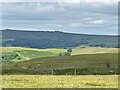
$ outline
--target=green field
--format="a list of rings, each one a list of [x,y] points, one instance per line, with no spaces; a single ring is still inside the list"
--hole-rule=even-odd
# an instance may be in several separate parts
[[[38,49],[30,48],[16,47],[2,47],[1,50],[2,48],[3,63],[17,62],[29,60],[35,58],[41,57],[45,57],[58,56],[60,52],[61,53],[66,51],[63,49],[56,49],[58,48],[54,49],[56,48],[46,49]]]
[[[99,54],[77,55],[73,56],[55,57],[50,57],[36,58],[31,60],[20,62],[15,63],[11,64],[3,64],[3,74],[51,74],[52,71],[50,70],[54,70],[54,74],[62,74],[60,75],[70,74],[70,75],[74,74],[74,69],[77,69],[77,71],[76,71],[78,75],[85,74],[89,75],[90,74],[117,74],[118,72],[118,54],[116,53],[107,53],[105,54]],[[108,68],[106,64],[109,63],[110,63],[110,67]]]
[[[36,58],[45,57],[57,56],[60,54],[58,53],[63,53],[67,52],[67,49],[50,48],[46,49],[37,49],[33,48],[17,47],[2,47],[0,48],[2,51],[2,57],[3,63],[8,63],[17,62],[24,61]],[[72,48],[72,52],[71,55],[78,55],[89,54],[93,54],[108,53],[118,53],[118,52],[117,48],[100,48],[86,47],[82,46],[80,47],[76,47]]]
[[[90,47],[78,46],[80,47],[75,47],[71,48],[73,49],[72,55],[81,54],[88,54],[103,53],[118,53],[118,48],[104,48]],[[41,51],[55,53],[60,54],[58,53],[64,52],[67,50],[65,49],[52,48],[44,49],[40,49],[32,48],[18,47],[2,47],[0,48],[4,54],[6,52],[21,51],[25,51],[23,50],[27,51],[31,50],[29,51]]]
[[[3,80],[2,88],[118,88],[118,76],[116,75],[98,75],[92,76],[94,75],[76,76],[48,76],[32,75],[6,75],[8,76],[4,75],[2,76]]]
[[[87,54],[94,54],[107,53],[118,53],[118,48],[103,48],[93,47],[89,47],[79,46],[81,47],[77,47],[73,48],[73,50],[72,55],[76,55]]]
[[[58,49],[56,48],[42,49],[25,48],[21,47],[2,47],[3,55],[4,57],[8,57],[5,59],[11,59],[13,63],[3,63],[2,68],[3,69],[2,74],[2,88],[117,88],[118,86],[118,75],[115,74],[119,74],[118,69],[118,49],[116,48],[102,48],[84,47],[80,46],[82,47],[76,47],[72,48],[72,55],[70,56],[59,56],[58,57],[59,53],[63,53],[67,51],[67,49]],[[110,67],[108,68],[106,63],[110,63]],[[21,58],[20,60],[18,59]]]
[[[63,53],[67,51],[67,49],[59,49],[55,48],[41,49],[30,48],[16,47],[2,47],[3,55],[2,54],[3,62],[4,62],[2,68],[3,66],[3,74],[26,74],[35,75],[33,74],[42,75],[54,75],[75,75],[73,74],[82,75],[89,75],[91,74],[96,75],[97,74],[101,75],[118,74],[118,52],[117,54],[118,49],[116,48],[98,48],[79,46],[81,47],[76,47],[72,48],[72,55],[70,56],[59,56],[58,57],[59,53]],[[109,67],[107,67],[107,65],[109,62]],[[10,61],[13,63],[8,63]]]
[[[29,52],[29,50],[32,51],[45,51],[43,52],[47,51],[46,52],[58,53],[66,51],[63,49],[54,48],[42,49],[32,48],[18,47],[14,47],[10,46],[12,47],[1,47],[1,49],[3,53],[6,52],[20,51],[28,50]]]

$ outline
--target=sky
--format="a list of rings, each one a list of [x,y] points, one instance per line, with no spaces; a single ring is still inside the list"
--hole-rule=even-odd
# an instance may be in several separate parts
[[[0,29],[4,29],[8,28],[11,29],[37,31],[60,31],[74,33],[88,34],[107,35],[117,35],[118,33],[118,4],[116,0],[105,0],[101,0],[101,2],[96,2],[100,0],[93,0],[89,2],[86,2],[89,0],[84,1],[86,0],[69,0],[69,2],[65,0],[66,1],[60,1],[50,2],[44,1],[46,2],[17,2],[14,0],[14,2],[8,2],[8,1],[0,3],[0,8],[2,4],[2,13],[0,13],[0,17],[1,15],[2,17],[0,20],[2,20],[2,26]]]

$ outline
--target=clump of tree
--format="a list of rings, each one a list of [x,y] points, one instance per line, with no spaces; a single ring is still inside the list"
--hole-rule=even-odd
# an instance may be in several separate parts
[[[63,53],[59,53],[59,56],[63,56]]]
[[[17,53],[13,52],[11,53],[6,53],[2,55],[2,63],[5,63],[3,64],[7,63],[11,63],[12,61],[13,60],[17,59],[15,60],[21,60],[21,58]]]
[[[99,44],[91,45],[88,46],[95,47],[99,47],[103,48],[104,47],[109,47],[107,46],[106,45],[102,43],[103,44]]]
[[[71,56],[72,50],[71,48],[66,51],[68,52],[60,53],[59,52],[59,56]]]

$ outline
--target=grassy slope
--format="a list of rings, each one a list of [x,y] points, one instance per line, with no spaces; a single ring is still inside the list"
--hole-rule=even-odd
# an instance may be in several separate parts
[[[93,76],[89,75],[85,76],[48,76],[30,75],[8,75],[3,75],[3,82],[2,87],[5,88],[117,88],[118,86],[118,76],[113,76],[109,75],[105,76],[102,75],[98,76]],[[36,65],[38,70],[45,69],[59,69],[77,67],[85,67],[90,68],[88,67],[93,67],[97,68],[98,67],[102,68],[103,67],[105,71],[109,69],[107,69],[106,68],[106,62],[110,61],[112,68],[110,68],[109,71],[113,70],[116,66],[117,68],[117,62],[118,58],[116,57],[119,55],[115,54],[98,54],[94,55],[82,55],[67,57],[46,57],[32,60],[28,61],[22,62],[17,63],[17,67],[16,64],[9,65],[5,65],[4,64],[3,69],[7,69],[14,68],[21,69],[22,67],[22,70],[26,68],[23,67],[29,67],[27,66],[31,65],[30,69],[35,70]],[[72,55],[81,54],[86,54],[102,52],[103,53],[116,53],[117,51],[117,49],[109,49],[91,48],[75,48],[74,47]],[[39,49],[24,48],[18,47],[7,47],[3,48],[3,52],[10,52],[14,50],[32,50],[39,51]],[[40,51],[51,51],[56,53],[57,52],[63,52],[66,50],[56,49],[40,49]],[[40,64],[39,68],[37,65]]]
[[[32,48],[18,47],[3,47],[1,48],[0,46],[0,49],[2,49],[3,56],[4,55],[12,54],[13,52],[18,54],[21,58],[20,60],[16,59],[14,59],[11,61],[17,62],[24,61],[36,58],[45,57],[58,56],[60,52],[61,53],[68,51],[65,49],[50,48],[46,49],[40,49]],[[76,47],[71,50],[73,50],[72,55],[78,55],[87,54],[91,54],[106,53],[117,53],[118,49],[117,51],[117,48],[100,48],[86,47],[84,48],[80,47]]]
[[[50,70],[55,69],[53,70],[62,69],[80,68],[80,69],[84,68],[91,72],[92,72],[92,69],[96,69],[94,70],[100,72],[103,70],[105,72],[101,72],[104,73],[107,72],[107,75],[110,70],[116,72],[117,63],[118,61],[117,48],[95,48],[89,47],[83,48],[79,47],[73,48],[72,56],[73,55],[75,56],[54,57],[52,56],[58,56],[58,53],[63,52],[65,52],[65,49],[35,49],[31,48],[13,47],[3,47],[3,53],[16,51],[18,53],[24,58],[22,59],[28,60],[30,60],[29,61],[21,62],[17,64],[18,63],[7,65],[3,65],[3,68],[6,69],[14,69],[21,70],[26,71],[25,69],[29,70],[33,70],[31,72],[35,71],[36,70]],[[111,66],[111,70],[107,69],[106,64],[109,62]],[[66,71],[67,70],[63,71],[66,72]],[[28,59],[33,59],[31,60]],[[24,73],[26,73],[25,71]],[[30,72],[29,74],[31,74]],[[80,54],[82,55],[79,55]]]
[[[2,50],[3,54],[5,53],[14,52],[14,51],[18,52],[23,55],[24,58],[24,55],[28,55],[25,57],[29,57],[30,56],[34,58],[35,57],[37,56],[38,58],[38,56],[41,57],[43,56],[46,57],[50,55],[51,56],[58,56],[59,53],[65,52],[68,50],[64,49],[51,48],[45,49],[38,49],[32,48],[18,47],[2,47],[2,49],[1,48],[0,46],[1,51]],[[83,48],[81,47],[77,47],[73,48],[73,50],[72,55],[87,54],[91,54],[104,53],[118,53],[118,49],[116,48],[102,48],[88,47]],[[43,55],[40,54],[44,53],[43,54]],[[45,56],[44,54],[45,52]],[[35,53],[35,56],[34,55]]]
[[[84,47],[86,48],[82,47],[77,47],[73,48],[72,56],[73,55],[86,54],[92,54],[105,53],[118,53],[118,49],[116,48],[104,48],[90,47]]]
[[[35,71],[39,74],[40,71],[43,70],[50,70],[55,69],[53,70],[62,69],[78,68],[83,69],[84,67],[86,72],[86,69],[88,73],[84,72],[85,73],[81,72],[80,70],[80,74],[84,73],[87,74],[94,73],[109,74],[109,71],[113,71],[114,73],[117,72],[118,58],[118,54],[109,54],[105,53],[107,54],[99,54],[83,55],[72,56],[68,57],[70,56],[62,57],[47,57],[35,59],[27,61],[25,61],[13,64],[5,65],[3,65],[3,73],[4,71],[4,70],[15,69],[19,71],[20,69],[20,73],[18,71],[17,73],[20,74],[21,72],[23,74],[27,73],[25,74],[34,74],[34,70]],[[111,68],[108,69],[106,65],[109,61],[110,65]],[[9,72],[10,74],[10,72],[11,71],[9,71],[5,72],[5,73]],[[13,72],[11,72],[13,74],[16,74]],[[29,72],[26,72],[27,71]]]
[[[23,59],[19,61],[22,61],[27,60],[40,57],[47,57],[54,56],[58,56],[59,53],[64,52],[66,51],[63,49],[58,49],[54,48],[48,49],[39,49],[31,48],[17,47],[2,47],[2,53],[5,54],[14,52],[18,53],[18,55]],[[20,60],[13,60],[17,62],[18,61]]]
[[[2,48],[2,52],[4,53],[7,52],[20,51],[26,50],[35,51],[44,51],[48,52],[57,53],[64,52],[66,50],[64,49],[59,49],[55,48],[43,49],[29,48],[22,47],[0,47],[0,50]]]
[[[73,48],[72,56],[73,55],[82,54],[89,54],[102,53],[117,53],[118,51],[118,49],[116,48],[102,48],[88,47],[83,48],[81,47],[77,47]],[[60,54],[58,53],[64,52],[67,50],[65,49],[52,48],[44,49],[38,49],[32,48],[18,47],[2,47],[2,51],[3,53],[7,52],[20,51],[26,50],[30,51],[28,50],[33,51],[41,51],[55,53]],[[1,46],[0,48],[1,50]]]
[[[91,76],[93,75],[83,76],[48,76],[32,75],[6,75],[8,76],[4,75],[2,77],[3,79],[2,88],[118,88],[118,76],[116,75],[111,75],[113,76],[109,75],[110,76],[106,75],[99,75]]]

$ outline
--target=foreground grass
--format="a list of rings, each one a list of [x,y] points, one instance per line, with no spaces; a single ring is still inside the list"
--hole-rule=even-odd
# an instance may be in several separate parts
[[[118,86],[118,76],[116,75],[89,75],[81,76],[83,75],[79,76],[49,76],[33,75],[4,75],[2,76],[3,80],[2,88],[117,88]]]

